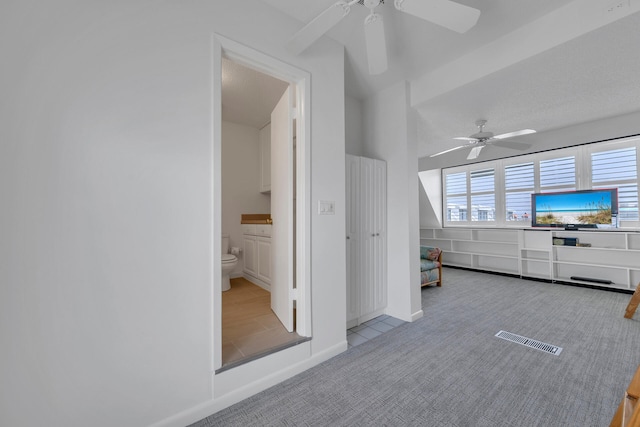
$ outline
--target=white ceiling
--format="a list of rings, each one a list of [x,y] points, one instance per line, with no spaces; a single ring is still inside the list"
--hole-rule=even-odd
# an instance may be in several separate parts
[[[498,134],[530,127],[541,132],[640,110],[640,14],[634,0],[627,0],[632,14],[593,31],[587,30],[577,32],[583,34],[548,50],[537,53],[481,78],[477,78],[413,105],[418,113],[418,156],[421,157],[459,145],[450,138],[470,135],[476,131],[474,121],[480,118],[489,119],[485,130]],[[384,16],[390,70],[378,76],[368,76],[362,24],[368,9],[358,5],[353,6],[351,13],[326,35],[345,45],[345,83],[347,95],[362,99],[401,80],[415,81],[479,50],[509,37],[512,32],[529,24],[537,24],[540,18],[562,16],[563,7],[571,4],[584,10],[588,4],[602,10],[602,17],[611,0],[456,0],[460,3],[480,9],[481,15],[477,25],[465,34],[459,34],[395,10],[392,0],[388,0],[376,10]],[[262,0],[300,21],[300,28],[336,0]],[[237,121],[255,101],[226,102],[223,89],[223,114],[230,116],[233,110]],[[549,30],[571,32],[581,25],[581,18],[566,19],[566,15]],[[468,150],[461,150],[448,154],[450,160],[463,164]],[[517,138],[535,146],[540,133]],[[491,147],[493,153],[503,150],[505,156],[519,153],[505,148]],[[485,67],[488,60],[480,59],[469,66]],[[313,45],[300,55],[314,55]],[[250,88],[249,83],[243,82],[237,88]],[[276,103],[264,97],[264,105]],[[256,124],[266,123],[263,114]],[[493,52],[491,56],[500,57],[503,52]]]
[[[223,57],[222,66],[222,120],[247,125],[259,129],[270,122],[270,114],[287,87],[288,83],[251,69]]]
[[[490,119],[485,129],[498,134],[528,128],[543,132],[633,112],[640,111],[640,12],[626,17],[501,70],[429,100],[418,107],[419,118],[418,133],[420,157],[460,145],[452,137],[469,135],[476,131],[474,121],[479,118]],[[517,140],[533,144],[529,151],[536,151],[536,143],[546,136],[542,133],[517,137]],[[457,159],[451,163],[463,163],[469,150],[460,150],[448,155]],[[492,151],[508,156],[520,153],[506,148],[491,147]]]
[[[378,5],[376,12],[383,15],[389,62],[389,69],[383,74],[371,77],[368,72],[363,24],[365,18],[368,14],[368,9],[358,4],[351,7],[351,12],[337,25],[326,34],[345,46],[346,55],[345,68],[346,90],[348,95],[358,98],[363,98],[400,80],[411,80],[442,65],[550,12],[570,2],[571,0],[456,0],[458,2],[481,10],[481,15],[476,26],[463,35],[396,10],[392,0],[386,0],[385,4]],[[337,0],[262,0],[267,3],[300,21],[300,28],[324,10],[333,4]],[[313,45],[302,54],[313,54]]]

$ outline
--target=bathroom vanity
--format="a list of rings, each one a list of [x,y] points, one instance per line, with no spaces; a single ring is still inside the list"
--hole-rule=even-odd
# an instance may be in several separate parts
[[[271,279],[271,224],[249,224],[243,223],[242,226],[243,237],[244,275],[246,279],[269,291],[270,291]]]

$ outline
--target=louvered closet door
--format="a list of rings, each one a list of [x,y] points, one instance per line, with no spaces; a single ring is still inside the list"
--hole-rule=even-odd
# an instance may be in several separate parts
[[[360,316],[375,311],[375,286],[377,262],[376,253],[377,240],[376,235],[376,222],[375,203],[376,197],[375,193],[376,189],[374,177],[375,175],[375,160],[366,158],[361,158],[360,165],[360,175],[361,179],[360,188],[360,218],[361,224],[360,228],[362,237],[361,241],[360,260],[361,267],[360,304]]]
[[[386,163],[379,160],[373,160],[372,183],[373,181],[372,190],[373,198],[371,207],[373,226],[372,224],[373,242],[372,289],[373,310],[379,310],[385,308],[387,304],[387,247],[386,182]]]
[[[360,158],[356,156],[348,155],[346,157],[346,243],[347,287],[346,291],[347,313],[347,327],[354,327],[360,312],[359,289],[360,277],[359,260],[359,247],[361,240],[359,212],[360,213],[359,199],[360,191]]]

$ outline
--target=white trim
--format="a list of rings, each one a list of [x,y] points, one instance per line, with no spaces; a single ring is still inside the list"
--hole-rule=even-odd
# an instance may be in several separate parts
[[[211,130],[212,138],[212,166],[211,179],[213,184],[212,225],[211,245],[212,249],[211,286],[210,301],[212,305],[210,322],[211,322],[212,337],[210,351],[211,368],[212,372],[222,366],[222,356],[221,352],[222,342],[221,321],[215,321],[221,318],[221,298],[216,298],[215,295],[221,295],[222,291],[221,274],[221,258],[222,254],[221,241],[222,230],[221,223],[222,200],[221,169],[222,122],[221,87],[222,63],[222,45],[219,39],[213,36],[212,87],[212,113],[213,117]],[[213,396],[213,382],[211,388],[211,396]]]
[[[311,210],[310,201],[311,191],[310,108],[310,74],[265,54],[218,34],[213,34],[213,112],[214,116],[213,135],[214,194],[213,213],[213,243],[212,329],[214,337],[211,348],[213,364],[212,372],[222,367],[221,348],[221,307],[220,298],[213,297],[221,294],[220,271],[221,247],[214,242],[220,241],[221,231],[221,167],[221,70],[222,57],[226,57],[237,63],[287,82],[296,89],[296,96],[300,108],[298,108],[296,141],[299,164],[297,168],[297,231],[296,235],[297,261],[297,284],[299,299],[297,303],[297,333],[303,336],[311,336],[311,275],[310,271],[311,249]]]
[[[347,350],[348,344],[346,339],[338,344],[318,353],[306,358],[302,361],[275,372],[270,375],[263,377],[240,388],[236,389],[213,400],[207,401],[170,417],[152,424],[150,427],[182,427],[196,422],[268,388],[307,370],[340,354]],[[291,348],[289,349],[293,351],[310,351],[311,341]]]

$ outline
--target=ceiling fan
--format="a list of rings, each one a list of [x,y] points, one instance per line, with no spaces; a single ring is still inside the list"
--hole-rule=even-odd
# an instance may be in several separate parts
[[[467,157],[468,161],[478,158],[483,148],[489,145],[493,145],[520,150],[524,150],[530,147],[530,144],[507,140],[511,138],[523,135],[535,133],[536,131],[531,129],[527,129],[495,135],[491,132],[486,132],[483,130],[488,120],[480,119],[475,122],[480,131],[467,137],[457,137],[452,139],[468,141],[468,143],[463,145],[446,150],[430,155],[430,157],[434,157],[460,149],[467,148],[471,149]]]
[[[296,55],[302,52],[349,14],[351,7],[358,2],[369,8],[370,14],[365,18],[364,27],[369,73],[373,75],[383,73],[387,68],[387,54],[383,20],[380,14],[375,13],[375,8],[385,0],[339,0],[324,11],[296,33],[288,43],[287,48]],[[398,10],[444,27],[463,34],[476,24],[480,14],[480,10],[448,0],[394,0],[394,6]]]

